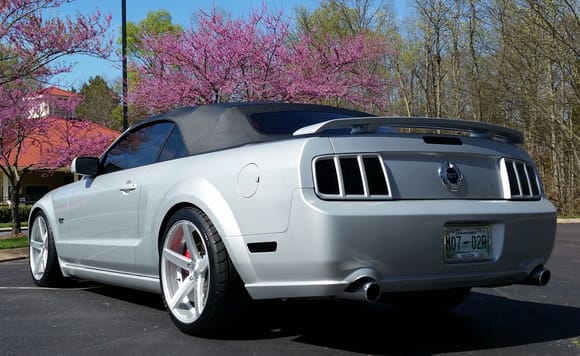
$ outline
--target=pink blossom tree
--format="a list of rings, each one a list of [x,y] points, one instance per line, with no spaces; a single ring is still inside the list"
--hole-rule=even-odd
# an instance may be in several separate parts
[[[45,133],[39,134],[36,140],[41,147],[42,155],[42,159],[35,164],[35,168],[44,169],[48,169],[52,171],[68,167],[74,158],[80,156],[90,156],[99,157],[118,135],[118,132],[108,129],[102,127],[89,120],[69,120],[58,118],[46,118],[49,136]]]
[[[57,61],[64,56],[75,54],[84,54],[103,57],[109,56],[113,38],[105,38],[110,22],[111,16],[102,16],[98,9],[95,13],[87,15],[78,14],[73,18],[46,17],[42,15],[61,6],[67,0],[5,0],[0,3],[0,69],[0,85],[26,77],[50,76],[71,70],[71,66]]]
[[[280,87],[280,91],[284,93],[284,100],[302,102],[326,101],[336,105],[345,105],[368,110],[377,109],[384,109],[388,104],[389,96],[387,82],[383,75],[384,71],[384,59],[393,52],[384,38],[362,32],[355,35],[349,35],[342,37],[334,37],[328,34],[324,41],[305,33],[300,35],[297,40],[290,43],[289,57],[286,63],[284,78],[286,82]]]
[[[34,170],[47,171],[54,171],[69,165],[74,157],[84,155],[99,156],[119,133],[102,127],[87,120],[83,120],[38,116],[39,110],[46,99],[31,89],[30,83],[17,80],[0,86],[0,169],[11,186],[9,200],[11,204],[14,234],[20,233],[20,223],[18,211],[20,200],[20,194],[23,178],[30,172]],[[59,109],[67,112],[74,110],[78,102],[76,97],[69,100],[62,99],[58,101]]]
[[[129,99],[132,105],[148,109],[148,113],[157,113],[179,106],[225,101],[256,101],[260,100],[310,102],[345,102],[352,107],[368,107],[386,102],[388,94],[379,68],[384,59],[391,51],[385,40],[363,33],[343,38],[330,38],[326,41],[315,40],[308,34],[294,34],[290,32],[288,22],[284,21],[281,13],[270,15],[265,9],[253,12],[248,19],[232,19],[230,15],[214,9],[210,14],[202,11],[198,13],[198,25],[176,34],[142,35],[143,53],[148,56],[146,60],[132,64],[138,79],[131,88]]]
[[[23,165],[19,163],[20,156],[32,146],[38,144],[32,135],[36,132],[41,132],[46,128],[44,119],[23,119],[23,115],[32,111],[36,104],[30,88],[30,84],[20,80],[16,80],[0,86],[0,169],[7,179],[11,189],[9,199],[12,203],[11,210],[13,226],[12,231],[14,235],[20,233],[20,221],[18,211],[22,179],[30,170],[30,165]],[[30,137],[28,144],[24,142]],[[23,98],[31,98],[26,100]]]
[[[133,105],[148,108],[150,113],[160,112],[174,107],[240,99],[266,98],[272,95],[265,84],[272,78],[276,78],[280,65],[279,61],[286,49],[284,41],[288,36],[288,24],[282,21],[281,16],[255,12],[246,20],[234,19],[215,10],[210,13],[199,11],[198,26],[186,29],[183,33],[154,35],[146,34],[141,35],[143,52],[147,57],[144,61],[134,64],[133,70],[137,72],[137,82],[130,92],[129,100]]]
[[[33,168],[33,164],[29,162],[23,165],[20,158],[24,152],[40,144],[48,127],[48,122],[41,118],[31,118],[37,103],[35,94],[41,83],[56,74],[72,70],[71,66],[59,61],[65,56],[72,54],[84,54],[102,57],[109,56],[113,38],[105,38],[110,21],[110,15],[105,17],[97,11],[93,14],[62,18],[46,15],[68,1],[66,0],[5,0],[0,3],[0,168],[8,180],[10,186],[12,207],[13,233],[20,233],[21,229],[18,211],[22,178]]]

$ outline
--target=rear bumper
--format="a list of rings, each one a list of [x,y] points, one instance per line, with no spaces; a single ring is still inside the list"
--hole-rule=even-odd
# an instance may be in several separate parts
[[[294,193],[288,228],[284,233],[243,236],[239,242],[244,244],[244,259],[238,259],[232,256],[251,296],[255,299],[301,297],[338,296],[353,282],[363,277],[375,280],[384,292],[390,292],[513,284],[523,280],[535,267],[546,264],[553,248],[556,228],[556,210],[549,201],[486,201],[462,200],[357,202],[353,201],[323,201],[317,198],[311,190],[298,190]],[[491,225],[493,258],[482,262],[446,263],[444,258],[443,229],[445,224],[479,223]],[[276,242],[277,249],[273,252],[248,253],[247,243]]]

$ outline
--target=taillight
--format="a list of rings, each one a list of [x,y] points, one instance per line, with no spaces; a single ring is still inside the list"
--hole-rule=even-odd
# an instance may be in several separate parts
[[[383,160],[379,154],[341,154],[337,155],[332,155],[316,157],[313,162],[313,170],[315,190],[317,195],[322,199],[335,200],[388,200],[392,198],[386,169]]]
[[[503,158],[500,163],[501,168],[502,179],[504,187],[504,196],[506,199],[517,200],[536,200],[540,199],[542,193],[540,180],[538,175],[532,164],[523,161]]]

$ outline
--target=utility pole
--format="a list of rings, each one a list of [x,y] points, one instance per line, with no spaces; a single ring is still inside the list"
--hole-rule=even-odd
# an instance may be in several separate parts
[[[122,117],[123,121],[123,130],[126,130],[128,127],[128,111],[127,98],[128,94],[127,61],[127,44],[126,21],[126,0],[122,0],[122,83],[123,111]]]

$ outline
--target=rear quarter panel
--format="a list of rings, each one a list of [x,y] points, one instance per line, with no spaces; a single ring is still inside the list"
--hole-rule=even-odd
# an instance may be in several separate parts
[[[311,173],[307,182],[301,182],[301,157],[333,152],[327,137],[313,140],[297,139],[250,145],[159,163],[149,170],[144,182],[140,200],[139,216],[140,235],[152,238],[150,242],[143,241],[137,253],[137,262],[148,275],[157,275],[158,242],[163,229],[163,222],[174,208],[183,204],[194,205],[203,211],[210,219],[221,236],[235,265],[249,265],[248,252],[241,236],[280,233],[287,229],[294,191],[302,185],[312,186]],[[255,180],[255,191],[251,194],[247,193],[247,185]],[[243,267],[238,269],[240,274],[249,273]]]

